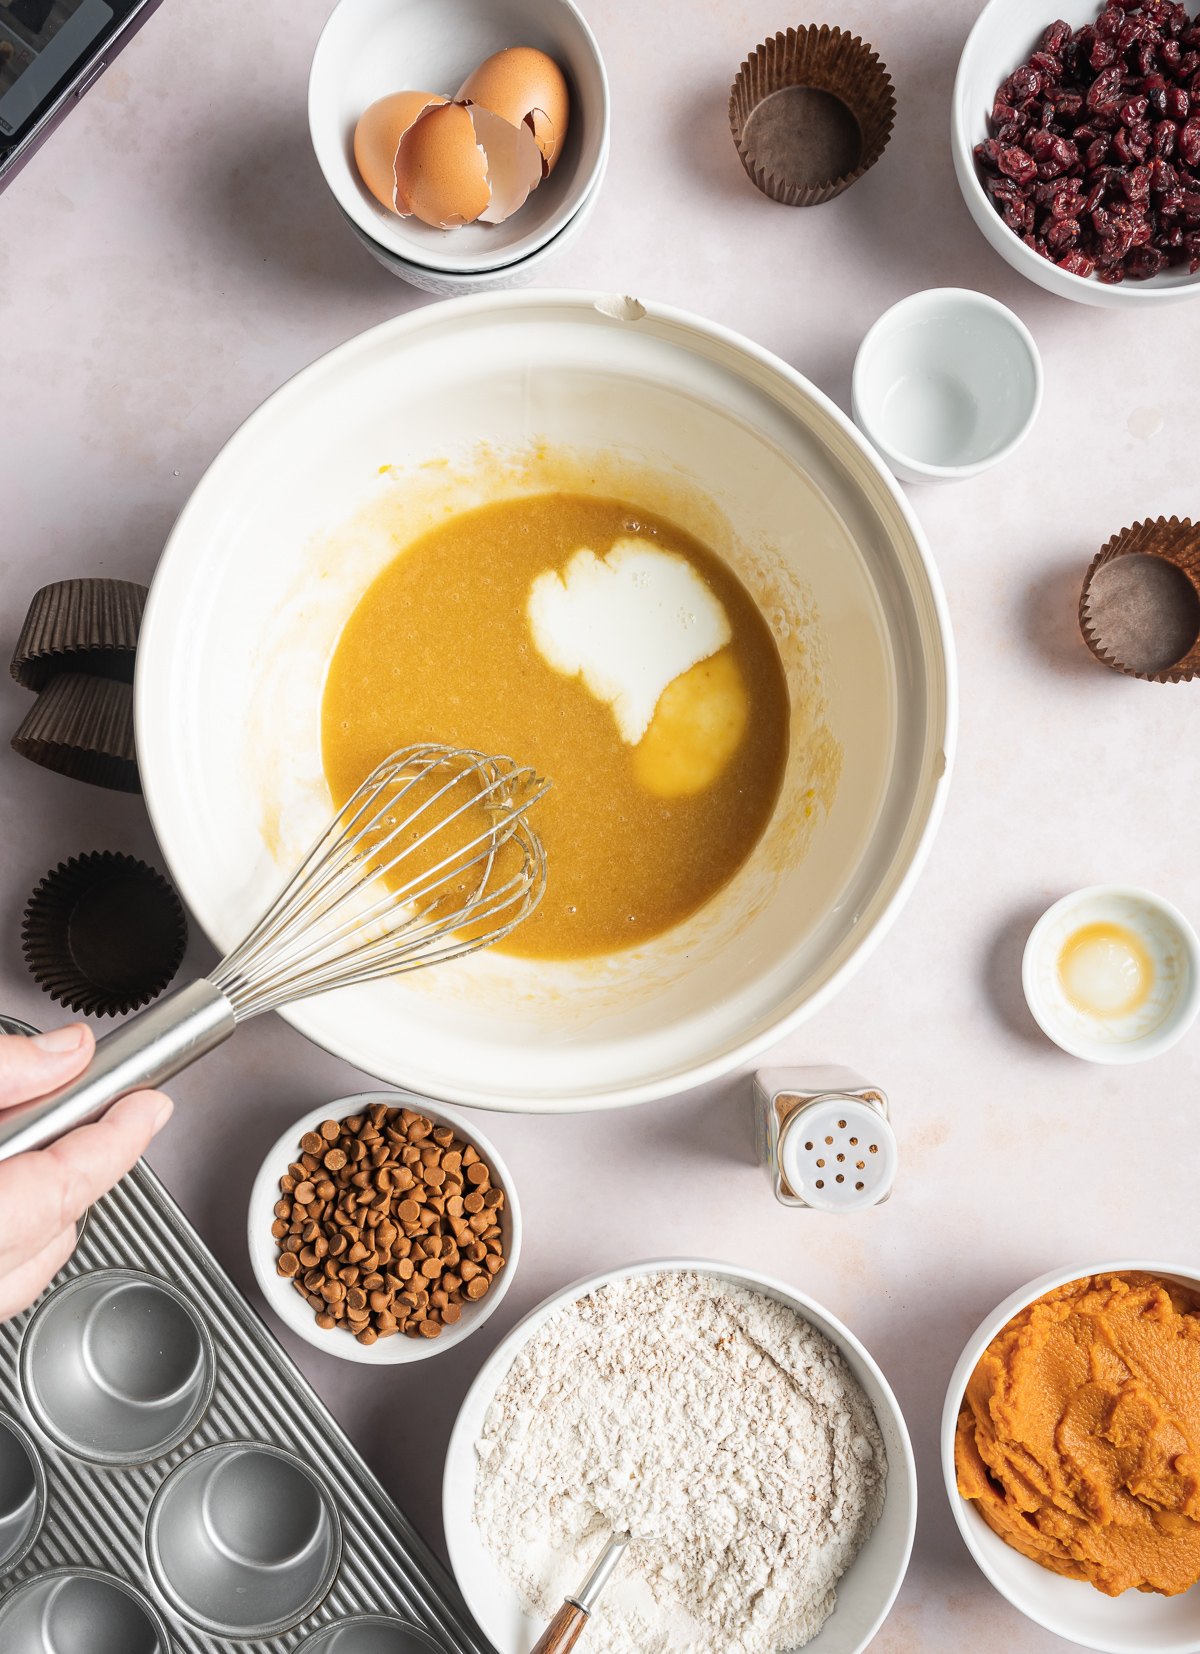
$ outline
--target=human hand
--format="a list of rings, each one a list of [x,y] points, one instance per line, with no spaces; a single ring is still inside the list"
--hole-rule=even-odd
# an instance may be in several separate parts
[[[108,1190],[129,1170],[173,1112],[171,1100],[159,1091],[140,1091],[120,1099],[95,1123],[78,1127],[45,1149],[20,1154],[0,1163],[0,1322],[28,1307],[73,1253],[78,1219],[93,1201]],[[51,1092],[75,1078],[90,1062],[96,1041],[85,1024],[73,1024],[38,1036],[0,1035],[0,1111]]]

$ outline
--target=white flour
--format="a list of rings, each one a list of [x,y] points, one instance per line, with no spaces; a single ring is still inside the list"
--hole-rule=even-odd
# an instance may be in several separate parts
[[[785,1306],[701,1275],[663,1273],[618,1282],[558,1312],[517,1358],[490,1407],[480,1442],[474,1516],[485,1543],[529,1614],[547,1620],[582,1580],[612,1532],[631,1528],[636,1536],[588,1624],[588,1654],[769,1654],[798,1647],[814,1637],[836,1604],[835,1585],[880,1517],[887,1471],[884,1445],[871,1405],[829,1341]]]

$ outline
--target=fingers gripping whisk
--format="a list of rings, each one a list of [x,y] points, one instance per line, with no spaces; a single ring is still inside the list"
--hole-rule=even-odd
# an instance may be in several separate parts
[[[538,904],[545,888],[546,866],[543,847],[524,815],[551,784],[507,758],[430,744],[403,748],[379,765],[339,811],[260,922],[212,973],[211,980],[229,1000],[238,1021],[298,998],[447,961],[489,946],[510,933]]]
[[[0,1159],[44,1145],[100,1113],[119,1096],[162,1083],[230,1036],[241,1021],[296,999],[452,960],[501,941],[535,909],[545,889],[546,863],[542,844],[524,817],[551,784],[507,758],[426,743],[402,749],[383,762],[342,807],[263,917],[209,977],[197,979],[140,1013],[98,1042],[91,1064],[78,1079],[46,1097],[9,1109],[0,1120]]]

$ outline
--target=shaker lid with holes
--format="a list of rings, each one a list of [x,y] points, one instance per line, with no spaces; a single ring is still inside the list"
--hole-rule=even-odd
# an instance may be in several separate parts
[[[816,1098],[790,1118],[780,1146],[781,1171],[791,1189],[807,1205],[818,1210],[846,1214],[862,1211],[881,1202],[890,1193],[898,1165],[898,1148],[892,1126],[877,1109],[857,1097],[831,1093]]]

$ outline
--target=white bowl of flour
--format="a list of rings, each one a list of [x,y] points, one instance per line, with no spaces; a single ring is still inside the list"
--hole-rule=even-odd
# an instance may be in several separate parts
[[[574,1283],[533,1310],[494,1351],[463,1402],[449,1446],[443,1486],[444,1525],[454,1573],[473,1614],[500,1654],[528,1654],[565,1595],[577,1588],[614,1528],[632,1525],[637,1536],[583,1633],[587,1654],[777,1654],[803,1646],[817,1654],[857,1654],[869,1644],[892,1605],[907,1568],[916,1522],[916,1469],[904,1419],[883,1374],[859,1341],[820,1305],[780,1281],[729,1264],[669,1258],[608,1271]]]

